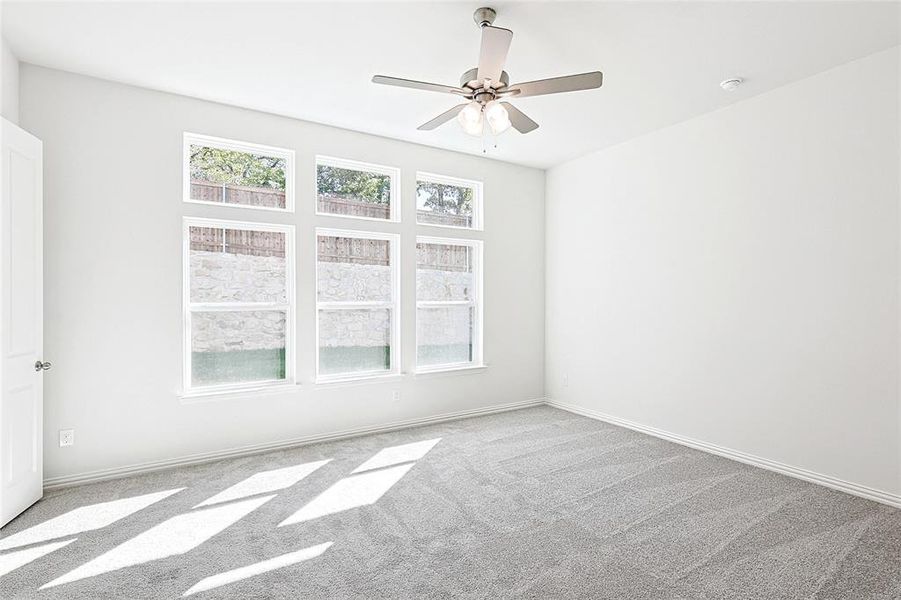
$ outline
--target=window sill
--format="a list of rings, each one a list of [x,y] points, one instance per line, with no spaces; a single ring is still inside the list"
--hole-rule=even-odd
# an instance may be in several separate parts
[[[487,371],[488,365],[475,365],[452,366],[423,370],[418,370],[411,373],[396,373],[328,378],[321,378],[313,383],[316,389],[324,389],[386,383],[396,383],[402,381],[409,375],[419,378],[434,376],[473,375]],[[221,400],[242,399],[264,395],[270,395],[290,393],[298,390],[302,387],[300,383],[292,382],[276,382],[238,388],[203,390],[178,393],[177,397],[182,404],[189,404],[209,402]]]
[[[457,373],[462,374],[478,374],[487,370],[488,366],[486,363],[481,365],[470,365],[452,366],[440,367],[432,369],[423,369],[414,371],[414,376],[419,377],[435,375],[449,375]]]
[[[201,390],[179,393],[178,398],[182,404],[203,403],[217,400],[236,399],[243,399],[251,396],[268,395],[295,391],[300,388],[300,384],[293,382],[276,382],[272,383],[245,387],[225,389]]]
[[[318,387],[335,387],[361,385],[375,383],[388,383],[401,381],[405,375],[401,373],[390,373],[386,374],[371,374],[355,376],[344,376],[331,378],[327,377],[317,379],[313,384]]]

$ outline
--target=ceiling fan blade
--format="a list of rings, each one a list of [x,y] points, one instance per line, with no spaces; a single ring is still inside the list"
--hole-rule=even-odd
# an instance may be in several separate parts
[[[539,125],[518,109],[508,102],[501,102],[502,106],[507,110],[510,121],[513,127],[519,132],[524,134],[532,131],[538,128]]]
[[[599,88],[603,81],[603,74],[598,71],[586,73],[545,79],[511,85],[509,89],[519,89],[518,98],[583,90]]]
[[[452,108],[420,126],[416,129],[424,131],[433,130],[457,116],[462,109],[468,105],[465,103],[456,106]]]
[[[372,78],[372,83],[429,91],[465,95],[467,92],[461,88],[439,84],[405,79],[381,75],[377,75]]]
[[[507,29],[490,26],[482,26],[480,54],[477,75],[478,80],[489,79],[493,82],[499,82],[513,36],[513,32]]]

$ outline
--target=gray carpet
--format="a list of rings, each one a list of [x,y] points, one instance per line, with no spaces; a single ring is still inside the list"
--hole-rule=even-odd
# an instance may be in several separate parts
[[[93,599],[177,598],[202,588],[191,598],[454,598],[767,599],[901,599],[901,511],[554,409],[541,407],[160,472],[53,492],[2,530],[0,565],[26,562],[0,579],[1,598]],[[382,449],[441,438],[439,442],[379,453],[376,464],[364,464]],[[282,490],[286,475],[299,480]]]

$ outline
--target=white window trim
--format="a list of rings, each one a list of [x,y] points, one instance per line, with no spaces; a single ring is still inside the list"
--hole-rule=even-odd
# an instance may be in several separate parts
[[[347,382],[369,379],[382,379],[401,375],[402,352],[401,347],[401,325],[400,238],[400,234],[356,230],[325,228],[316,228],[313,237],[314,244],[313,253],[315,263],[314,310],[315,335],[314,340],[315,384]],[[320,236],[350,237],[362,239],[384,240],[389,242],[389,250],[391,274],[392,301],[319,301],[318,240]],[[387,308],[391,311],[391,322],[389,346],[390,370],[381,370],[331,374],[320,374],[319,349],[320,345],[319,314],[320,309],[334,309],[345,310]]]
[[[281,213],[293,213],[295,209],[295,154],[294,150],[269,146],[188,132],[183,133],[183,201],[186,203],[261,211],[269,211]],[[286,163],[285,172],[285,208],[253,206],[238,204],[230,204],[191,199],[190,194],[190,145],[199,145],[221,149],[265,155],[285,159]]]
[[[473,255],[473,291],[471,300],[425,301],[416,300],[416,317],[418,321],[420,308],[448,306],[473,306],[473,357],[471,361],[420,366],[418,362],[419,334],[418,322],[416,329],[415,364],[414,374],[420,374],[484,368],[483,331],[484,302],[483,291],[483,269],[484,259],[483,255],[484,243],[480,240],[416,236],[416,244],[458,245],[472,247]]]
[[[367,221],[395,223],[401,222],[400,184],[401,172],[399,168],[371,163],[316,154],[313,171],[313,193],[315,216],[330,217]],[[318,204],[318,169],[320,165],[379,174],[390,176],[389,219],[320,212]]]
[[[295,227],[291,225],[192,217],[183,217],[183,245],[183,391],[182,396],[186,397],[253,390],[269,387],[284,387],[295,383],[295,261],[294,243]],[[285,234],[286,276],[286,303],[215,302],[193,303],[190,299],[190,230],[191,226],[247,230],[280,232]],[[227,311],[242,310],[286,310],[285,378],[277,380],[263,380],[215,385],[193,386],[191,381],[192,359],[192,345],[191,332],[193,312],[207,312],[217,310]]]
[[[484,231],[483,200],[483,183],[479,181],[447,176],[427,172],[417,171],[416,176],[417,189],[414,193],[416,202],[416,222],[417,226],[433,227],[466,231]],[[418,185],[420,181],[463,187],[473,188],[473,204],[472,227],[468,227],[430,223],[423,223],[418,221]]]
[[[178,394],[179,401],[183,404],[208,403],[226,400],[244,400],[250,398],[256,399],[276,395],[295,392],[301,388],[301,384],[292,382],[278,382],[276,383],[265,383],[253,386],[249,385],[221,390],[206,388],[201,388],[197,390]]]

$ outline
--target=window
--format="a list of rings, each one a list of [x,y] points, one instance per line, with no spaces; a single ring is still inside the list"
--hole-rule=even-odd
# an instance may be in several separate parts
[[[316,160],[317,204],[317,214],[326,215],[334,215],[366,219],[399,221],[399,169],[340,159],[318,156]]]
[[[471,181],[426,173],[417,173],[417,224],[482,230],[482,182]]]
[[[399,313],[398,236],[394,234],[368,233],[356,231],[317,229],[317,381],[353,378],[399,373]]]
[[[293,226],[287,226],[204,219],[184,218],[185,391],[226,389],[293,380],[293,285],[294,279]]]
[[[293,211],[294,207],[293,193],[294,151],[194,134],[184,133],[184,200],[188,202],[240,206],[261,209]]]
[[[416,362],[418,371],[443,370],[482,365],[482,308],[481,285],[482,242],[465,240],[418,237],[417,242],[416,296],[416,337],[417,341]]]

